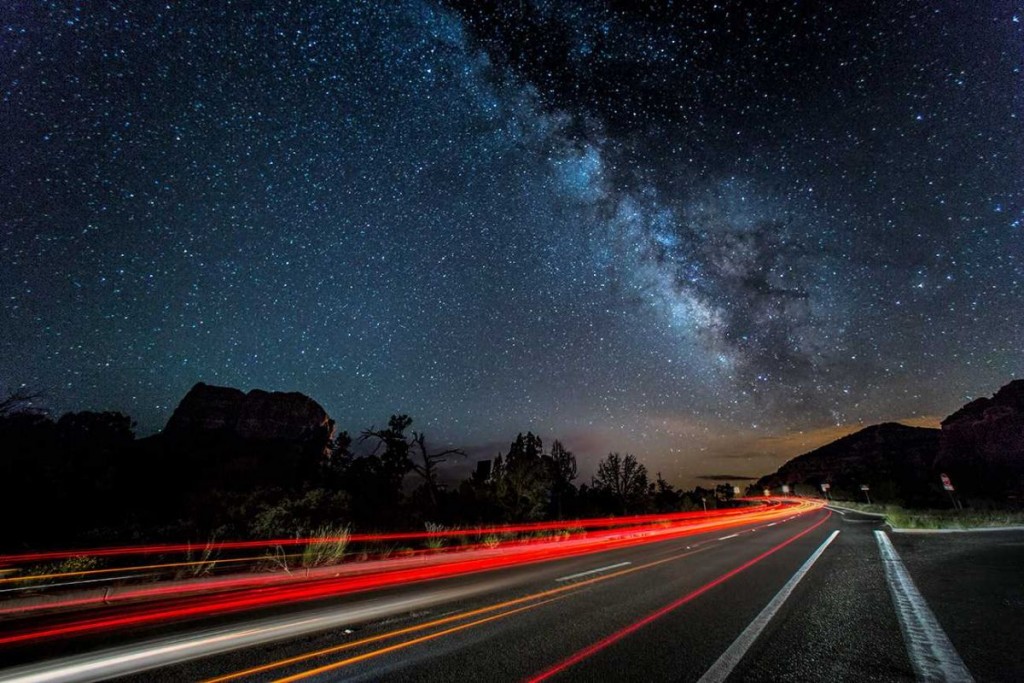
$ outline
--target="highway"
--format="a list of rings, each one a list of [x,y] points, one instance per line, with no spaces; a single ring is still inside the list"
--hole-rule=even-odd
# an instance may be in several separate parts
[[[731,526],[553,559],[517,562],[484,571],[391,584],[375,589],[181,621],[6,645],[1,681],[104,680],[119,676],[134,681],[230,680],[557,681],[632,680],[642,681],[919,680],[1022,680],[1024,668],[1012,649],[1004,649],[976,619],[999,618],[1011,645],[1020,646],[1020,578],[1024,534],[1010,532],[969,538],[925,538],[886,533],[875,520],[852,512],[811,506]],[[986,566],[956,573],[987,552]],[[987,594],[978,604],[985,614],[976,614],[970,595]],[[40,616],[40,632],[50,623]]]

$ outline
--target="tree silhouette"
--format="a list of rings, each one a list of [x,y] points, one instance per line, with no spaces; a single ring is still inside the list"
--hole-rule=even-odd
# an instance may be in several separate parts
[[[447,461],[449,456],[466,456],[465,452],[460,449],[448,449],[432,453],[428,449],[425,443],[425,434],[421,432],[413,432],[412,446],[418,452],[420,463],[414,460],[410,462],[412,469],[423,478],[431,506],[436,508],[438,501],[438,494],[436,477],[438,465]]]
[[[566,499],[574,493],[573,481],[577,478],[578,472],[576,459],[573,453],[565,449],[560,441],[556,440],[552,443],[550,455],[550,468],[552,476],[552,499],[555,516],[562,518],[563,510]]]
[[[639,463],[634,455],[630,454],[623,456],[614,451],[599,463],[598,471],[594,479],[594,488],[611,497],[620,513],[640,511],[644,508],[650,493],[646,467]]]
[[[732,484],[728,483],[725,483],[715,486],[715,499],[722,501],[727,501],[732,499],[734,495],[734,488]]]
[[[550,499],[551,474],[549,465],[550,457],[543,455],[543,447],[541,438],[529,432],[524,436],[521,432],[511,445],[507,454],[496,458],[492,476],[495,486],[495,494],[510,520],[524,520],[541,518]]]
[[[0,400],[0,417],[4,417],[15,414],[27,412],[38,413],[44,412],[35,404],[44,396],[38,392],[33,392],[27,389],[22,388],[12,392]]]
[[[390,416],[387,429],[378,430],[373,427],[363,432],[360,438],[361,442],[373,439],[377,441],[371,454],[380,458],[380,471],[390,488],[400,492],[403,478],[412,468],[412,463],[409,456],[410,452],[410,442],[404,432],[412,425],[412,418],[404,414]]]
[[[679,509],[681,502],[681,496],[679,491],[663,478],[659,471],[656,476],[654,496],[654,505],[658,512],[671,512]]]

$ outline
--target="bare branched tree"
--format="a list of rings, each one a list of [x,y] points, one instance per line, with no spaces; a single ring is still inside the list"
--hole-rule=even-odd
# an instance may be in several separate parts
[[[13,414],[25,412],[42,412],[42,409],[36,405],[43,397],[41,393],[22,388],[11,393],[4,398],[0,399],[0,417],[4,417]]]
[[[454,456],[466,457],[466,453],[460,449],[447,449],[431,453],[425,443],[425,433],[413,431],[412,447],[418,452],[420,463],[412,458],[411,462],[413,470],[423,478],[430,498],[431,504],[436,505],[437,501],[437,469],[439,465],[447,461],[449,457]]]

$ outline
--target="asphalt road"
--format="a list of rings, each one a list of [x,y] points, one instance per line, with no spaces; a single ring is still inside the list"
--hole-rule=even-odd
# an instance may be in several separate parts
[[[222,634],[285,617],[331,619],[329,628],[148,670],[123,680],[150,681],[204,680],[250,671],[239,680],[492,681],[549,679],[561,681],[629,680],[846,681],[955,680],[1024,680],[1022,621],[1024,598],[1020,570],[1024,565],[1024,532],[930,536],[888,534],[880,540],[876,521],[854,514],[820,510],[791,519],[566,559],[407,586],[300,607],[191,625],[213,642]],[[177,638],[173,633],[141,632],[126,638],[140,641]],[[77,645],[87,650],[120,645],[109,639]],[[895,561],[881,548],[888,543],[894,550]]]

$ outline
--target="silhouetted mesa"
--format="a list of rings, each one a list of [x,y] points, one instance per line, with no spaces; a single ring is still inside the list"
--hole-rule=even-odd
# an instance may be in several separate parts
[[[850,498],[860,497],[860,485],[869,485],[871,498],[880,502],[900,502],[910,505],[945,504],[949,499],[940,484],[939,474],[949,474],[960,497],[998,501],[1019,501],[1024,493],[1024,380],[1015,380],[1001,388],[993,397],[974,400],[942,421],[940,429],[917,428],[895,423],[886,423],[869,427],[788,461],[775,473],[761,478],[755,486],[777,490],[785,483],[800,493],[816,493],[822,483],[830,483],[834,496]]]
[[[915,499],[928,497],[930,491],[927,478],[938,451],[940,430],[906,426],[896,422],[871,426],[788,461],[775,473],[762,478],[757,483],[758,488],[779,489],[784,483],[794,487],[808,486],[816,491],[822,483],[829,483],[836,494],[855,496],[861,484],[869,484],[877,500]],[[814,491],[799,491],[806,494]]]
[[[178,440],[217,435],[264,441],[277,441],[304,442],[329,439],[333,433],[334,423],[320,404],[303,394],[296,392],[269,392],[257,389],[245,393],[238,389],[210,385],[199,382],[187,393],[173,413],[163,432],[164,437]]]
[[[936,469],[949,475],[958,489],[975,496],[996,498],[1015,497],[1019,501],[1024,494],[1024,380],[1016,380],[1001,388],[992,398],[980,398],[969,403],[942,421],[942,432]]]

